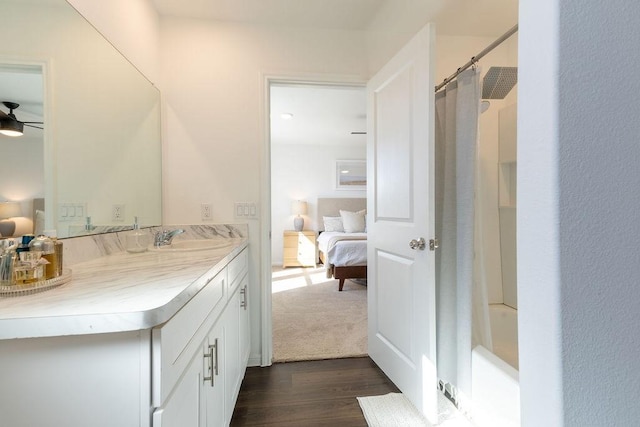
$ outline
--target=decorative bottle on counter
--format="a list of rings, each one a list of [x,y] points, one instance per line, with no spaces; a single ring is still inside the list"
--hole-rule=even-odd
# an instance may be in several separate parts
[[[16,257],[17,242],[12,239],[0,239],[0,286],[6,286],[14,284],[14,272]]]
[[[29,243],[29,251],[39,251],[42,253],[42,257],[49,262],[45,266],[45,275],[44,279],[50,279],[56,277],[58,269],[58,263],[55,250],[54,242],[48,237],[44,235],[39,235]]]
[[[148,234],[139,229],[138,216],[134,217],[133,231],[125,235],[126,247],[126,251],[132,253],[138,253],[146,251],[149,244],[149,238]]]
[[[56,260],[57,264],[55,274],[53,277],[60,277],[63,273],[63,243],[57,237],[57,230],[46,230],[42,232],[47,236],[53,241],[54,245],[54,251],[56,256]]]

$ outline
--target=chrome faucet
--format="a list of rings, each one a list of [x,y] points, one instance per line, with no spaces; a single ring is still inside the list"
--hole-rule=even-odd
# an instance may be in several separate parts
[[[97,227],[93,225],[92,225],[91,221],[91,217],[89,216],[86,217],[86,222],[85,227],[84,227],[86,231],[91,231],[95,229]]]
[[[156,232],[154,238],[154,246],[157,247],[163,246],[170,245],[173,238],[174,237],[179,234],[184,233],[185,230],[181,229],[176,229],[172,230],[164,230]]]

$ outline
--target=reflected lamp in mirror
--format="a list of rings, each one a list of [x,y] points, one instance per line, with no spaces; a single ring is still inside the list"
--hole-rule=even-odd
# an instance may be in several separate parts
[[[18,202],[4,202],[0,204],[0,235],[3,237],[8,237],[13,236],[16,228],[16,223],[9,218],[20,217],[22,214],[20,206]]]
[[[292,203],[292,214],[297,215],[294,219],[294,227],[295,231],[302,231],[304,227],[304,218],[300,216],[307,214],[307,204],[305,201],[297,200]]]

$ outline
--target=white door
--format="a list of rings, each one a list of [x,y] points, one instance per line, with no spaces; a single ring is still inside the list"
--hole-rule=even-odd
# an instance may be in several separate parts
[[[367,86],[368,100],[368,140],[367,144],[368,174],[368,311],[369,354],[398,387],[431,422],[437,422],[437,397],[434,252],[429,250],[429,240],[434,237],[434,86],[431,66],[434,38],[433,28],[429,25],[424,28],[373,77]],[[425,247],[412,249],[409,242],[424,239]]]

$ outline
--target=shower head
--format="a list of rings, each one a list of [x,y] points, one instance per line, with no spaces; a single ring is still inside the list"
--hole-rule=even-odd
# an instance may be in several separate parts
[[[482,99],[504,99],[506,96],[517,83],[517,67],[491,67],[484,77],[483,82]]]

